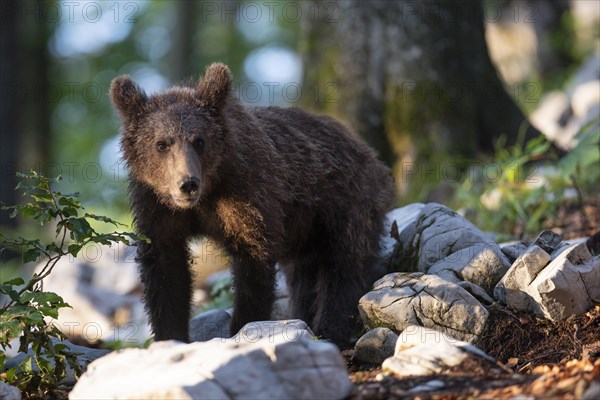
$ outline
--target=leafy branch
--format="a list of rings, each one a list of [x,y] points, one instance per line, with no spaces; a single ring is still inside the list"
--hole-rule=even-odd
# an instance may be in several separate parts
[[[22,179],[15,189],[22,190],[29,201],[24,204],[14,205],[1,205],[1,210],[10,212],[11,219],[20,215],[26,219],[32,219],[41,225],[47,224],[52,222],[56,223],[55,239],[49,243],[42,243],[39,239],[9,238],[0,233],[0,244],[2,249],[11,248],[21,251],[24,263],[44,259],[42,266],[27,282],[20,278],[15,278],[0,284],[0,292],[9,298],[0,308],[0,347],[5,350],[13,339],[19,338],[19,351],[26,353],[31,346],[33,354],[26,357],[19,366],[8,370],[0,375],[7,382],[15,385],[22,390],[43,396],[48,389],[56,387],[66,375],[67,364],[77,373],[81,372],[77,360],[77,355],[70,352],[67,346],[58,341],[65,339],[64,334],[53,325],[46,322],[48,318],[57,318],[59,308],[70,307],[57,293],[43,292],[43,279],[50,275],[60,259],[68,255],[76,257],[85,246],[91,243],[106,245],[117,243],[131,244],[138,240],[149,241],[144,236],[129,232],[98,233],[90,224],[91,220],[120,227],[125,226],[109,218],[85,212],[81,202],[77,201],[78,193],[64,194],[53,189],[53,185],[60,181],[60,177],[50,179],[33,171],[29,173],[18,173],[17,176]],[[3,351],[0,355],[0,372],[5,370],[6,356]]]

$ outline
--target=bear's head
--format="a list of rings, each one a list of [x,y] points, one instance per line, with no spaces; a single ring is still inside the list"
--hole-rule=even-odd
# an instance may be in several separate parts
[[[221,162],[223,151],[227,144],[226,136],[227,132],[224,119],[224,109],[231,100],[232,77],[229,68],[222,64],[212,64],[207,69],[204,75],[194,87],[175,87],[148,97],[142,89],[127,76],[121,76],[112,80],[110,92],[113,102],[123,121],[121,143],[124,157],[129,167],[131,178],[150,186],[163,204],[176,209],[184,209],[194,207],[211,185],[211,178]]]

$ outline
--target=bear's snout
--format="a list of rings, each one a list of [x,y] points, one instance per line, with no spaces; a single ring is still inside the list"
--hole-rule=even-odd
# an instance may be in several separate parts
[[[176,189],[170,193],[176,206],[184,209],[194,207],[199,201],[201,189],[201,181],[198,177],[192,176],[187,176],[177,182],[177,189]]]
[[[186,177],[179,182],[179,188],[182,193],[186,195],[192,195],[190,196],[196,195],[199,189],[200,184],[200,180],[198,178],[194,177]]]

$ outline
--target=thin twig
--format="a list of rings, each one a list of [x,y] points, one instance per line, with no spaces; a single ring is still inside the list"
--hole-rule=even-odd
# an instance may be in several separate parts
[[[582,330],[586,329],[589,326],[597,320],[600,316],[600,314],[593,316],[586,324],[585,323],[581,329]]]
[[[532,362],[537,360],[542,359],[549,356],[562,353],[562,351],[558,350],[560,351],[556,351],[543,354],[532,358],[528,360],[524,361],[524,365],[517,370],[519,372],[526,367]]]

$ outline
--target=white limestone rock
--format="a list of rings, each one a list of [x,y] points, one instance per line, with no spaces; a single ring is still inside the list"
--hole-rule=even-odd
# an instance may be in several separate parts
[[[231,314],[224,310],[214,309],[202,313],[191,319],[189,327],[189,338],[191,342],[202,342],[210,340],[214,338],[226,338],[230,337],[229,330],[231,318]]]
[[[380,256],[385,257],[391,255],[397,242],[390,234],[392,227],[395,221],[399,233],[402,232],[407,226],[415,221],[426,204],[420,203],[413,203],[403,207],[397,208],[387,213],[385,223],[384,233],[381,239],[381,251]]]
[[[494,249],[498,247],[489,237],[470,222],[455,212],[444,206],[436,203],[427,203],[422,209],[416,220],[408,225],[402,230],[398,229],[400,247],[394,253],[396,265],[403,271],[416,271],[428,273],[431,266],[448,256],[461,250],[477,245],[484,244]],[[501,249],[497,248],[496,254],[501,254]]]
[[[467,291],[461,287],[437,276],[420,273],[393,273],[387,275],[375,282],[373,289],[361,298],[359,302],[359,311],[363,322],[368,328],[385,327],[401,332],[410,325],[417,325],[438,330],[458,339],[470,342],[474,341],[483,331],[489,314],[485,307]]]
[[[400,335],[397,341],[394,355],[384,361],[382,367],[384,372],[401,377],[412,376],[423,376],[442,373],[449,368],[459,365],[469,358],[474,359],[481,363],[495,363],[494,359],[472,344],[461,341],[435,330],[413,325],[409,325]]]
[[[301,399],[343,399],[349,395],[353,387],[348,378],[344,360],[336,346],[327,342],[316,341],[304,322],[296,321],[266,321],[247,324],[237,335],[229,339],[216,338],[207,342],[199,342],[187,344],[173,341],[158,342],[145,349],[126,349],[109,355],[91,364],[69,395],[70,399],[107,398],[118,399],[249,399],[253,398],[270,399],[292,398]]]
[[[13,386],[9,385],[2,381],[0,381],[0,400],[21,400],[22,397],[20,392],[19,389]]]
[[[512,264],[518,258],[527,251],[530,246],[530,244],[520,241],[508,243],[503,244],[499,244],[502,251],[506,256]]]
[[[366,333],[357,341],[352,358],[353,362],[363,364],[381,364],[384,360],[393,355],[398,335],[388,328],[383,328],[379,327],[371,330]]]
[[[583,313],[593,306],[594,302],[600,300],[600,258],[592,259],[591,255],[583,243],[572,246],[562,252],[557,258],[552,261],[543,269],[529,286],[529,291],[539,304],[539,312],[552,321],[558,321],[573,315],[578,315]],[[580,265],[575,262],[586,262]]]
[[[554,321],[558,321],[587,311],[595,302],[600,301],[600,257],[592,257],[584,243],[579,242],[565,247],[558,247],[551,256],[539,247],[534,245],[522,256],[515,261],[507,273],[494,289],[494,296],[509,307],[516,310],[536,313]]]
[[[100,340],[109,342],[120,341],[135,343],[143,343],[151,334],[148,319],[138,290],[141,286],[138,269],[138,265],[135,261],[136,247],[121,244],[109,246],[95,244],[84,247],[77,258],[65,257],[60,259],[50,275],[44,279],[44,290],[57,293],[73,308],[61,308],[58,319],[51,322],[69,337],[81,336],[92,344]],[[34,272],[40,272],[45,263],[40,263]]]
[[[431,274],[435,274],[443,277],[450,273],[455,275],[459,281],[466,281],[471,282],[491,292],[497,282],[501,279],[511,266],[509,261],[496,244],[479,243],[457,251],[438,261],[429,268],[427,273]]]
[[[494,290],[494,296],[503,303],[514,309],[524,311],[533,310],[535,302],[528,288],[540,271],[547,265],[550,260],[550,255],[538,246],[536,245],[530,247],[527,251],[516,260],[508,271],[496,286]]]

